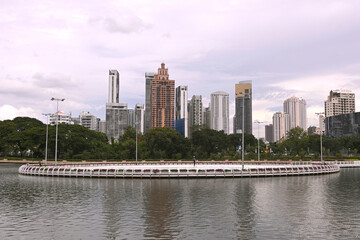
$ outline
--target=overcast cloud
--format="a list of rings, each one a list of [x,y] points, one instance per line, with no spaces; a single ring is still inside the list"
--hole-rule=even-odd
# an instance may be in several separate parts
[[[144,103],[145,87],[144,72],[155,72],[163,61],[169,69],[170,78],[176,80],[176,85],[189,85],[189,97],[195,94],[202,94],[207,105],[211,93],[220,90],[230,93],[231,117],[234,113],[234,84],[243,80],[253,80],[253,119],[270,124],[273,112],[282,109],[283,100],[291,96],[303,97],[308,103],[308,125],[317,125],[316,112],[323,111],[323,103],[331,89],[345,89],[354,91],[358,100],[360,92],[360,1],[356,0],[249,0],[227,1],[221,0],[205,1],[169,0],[93,1],[65,1],[13,0],[0,2],[0,120],[11,119],[17,116],[30,116],[44,120],[40,113],[55,112],[56,105],[49,98],[54,97],[67,98],[59,107],[75,116],[82,111],[89,111],[104,120],[107,99],[108,69],[117,69],[120,73],[120,100],[132,107],[137,103]],[[360,103],[357,99],[357,111]]]

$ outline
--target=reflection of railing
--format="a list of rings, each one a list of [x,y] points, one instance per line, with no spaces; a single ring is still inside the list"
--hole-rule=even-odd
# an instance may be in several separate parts
[[[138,165],[129,166],[109,165],[106,167],[100,165],[96,166],[72,165],[74,166],[46,166],[24,165],[19,168],[19,173],[26,175],[49,176],[85,177],[130,177],[134,178],[169,177],[248,177],[279,176],[309,175],[316,174],[336,173],[340,170],[339,166],[334,164],[322,165],[266,165],[242,169],[240,163],[237,167],[226,165],[222,165],[211,167],[214,165],[204,165],[196,167],[168,165],[167,166],[159,165],[158,168],[151,168],[151,166],[146,167],[146,165],[140,168]]]

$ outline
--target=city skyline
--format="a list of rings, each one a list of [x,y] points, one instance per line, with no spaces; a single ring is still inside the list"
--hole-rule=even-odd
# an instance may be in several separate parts
[[[229,93],[230,131],[235,110],[234,84],[240,81],[252,80],[253,96],[253,121],[260,120],[265,125],[271,123],[273,113],[282,109],[283,100],[292,96],[303,98],[307,101],[308,124],[318,126],[318,118],[314,112],[324,112],[324,103],[330,90],[340,89],[351,90],[356,95],[360,93],[359,49],[358,44],[360,37],[358,11],[360,3],[356,1],[329,2],[297,1],[244,1],[240,3],[229,1],[215,1],[208,5],[201,1],[193,1],[191,10],[184,1],[145,3],[141,1],[93,3],[85,7],[82,1],[72,2],[52,3],[40,1],[27,1],[25,5],[18,1],[0,3],[2,15],[0,28],[3,34],[0,38],[2,58],[0,62],[0,120],[11,119],[17,116],[30,116],[46,121],[41,113],[54,112],[55,103],[50,101],[51,96],[67,98],[61,105],[62,110],[76,116],[83,111],[89,112],[105,120],[105,102],[108,97],[107,74],[110,68],[120,71],[120,101],[132,106],[138,103],[145,104],[144,72],[156,68],[160,62],[166,62],[171,70],[171,78],[176,80],[176,86],[189,85],[189,96],[202,95],[203,106],[208,107],[211,92],[224,91]],[[356,111],[359,111],[360,102],[356,99]],[[264,136],[262,126],[260,136]],[[179,17],[174,19],[176,13]]]

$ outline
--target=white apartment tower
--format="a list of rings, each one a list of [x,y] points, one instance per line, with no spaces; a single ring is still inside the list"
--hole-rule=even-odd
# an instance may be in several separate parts
[[[200,95],[193,95],[190,102],[189,117],[189,123],[190,127],[196,125],[202,125],[203,123],[203,111],[202,100],[202,96]]]
[[[178,86],[176,89],[176,93],[175,106],[176,110],[175,112],[176,126],[176,130],[182,133],[184,137],[189,137],[188,110],[188,86]]]
[[[284,112],[288,114],[289,116],[289,130],[296,127],[300,127],[304,130],[306,130],[307,121],[306,106],[306,101],[303,99],[298,98],[293,96],[285,100],[283,104]]]
[[[229,134],[229,94],[225,92],[221,91],[218,91],[211,94],[210,111],[210,128],[218,131],[222,130],[227,134]]]
[[[116,70],[109,70],[109,77],[108,96],[108,103],[119,103],[119,72]]]
[[[97,117],[93,115],[88,112],[81,112],[79,118],[80,122],[80,126],[81,125],[91,130],[92,130],[96,131],[98,128],[98,124]]]
[[[273,132],[274,130],[273,139],[275,143],[281,139],[286,137],[286,134],[289,129],[289,116],[287,113],[281,112],[275,112],[273,116]]]
[[[350,91],[346,90],[331,90],[327,100],[325,102],[325,117],[329,117],[337,115],[351,113],[355,112],[355,94]]]

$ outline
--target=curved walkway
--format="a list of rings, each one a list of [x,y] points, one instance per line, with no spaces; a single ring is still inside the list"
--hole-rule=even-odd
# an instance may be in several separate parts
[[[340,167],[335,164],[327,164],[323,165],[319,164],[314,164],[292,165],[291,163],[275,164],[245,165],[243,170],[241,163],[229,163],[223,162],[221,163],[200,163],[195,165],[187,163],[183,163],[179,164],[175,163],[153,163],[149,164],[145,163],[135,164],[106,164],[102,163],[94,164],[82,164],[76,165],[72,164],[52,165],[44,165],[32,164],[22,165],[19,169],[19,173],[24,175],[47,176],[76,177],[102,177],[125,178],[167,178],[212,177],[258,177],[308,175],[336,173],[340,171]]]

